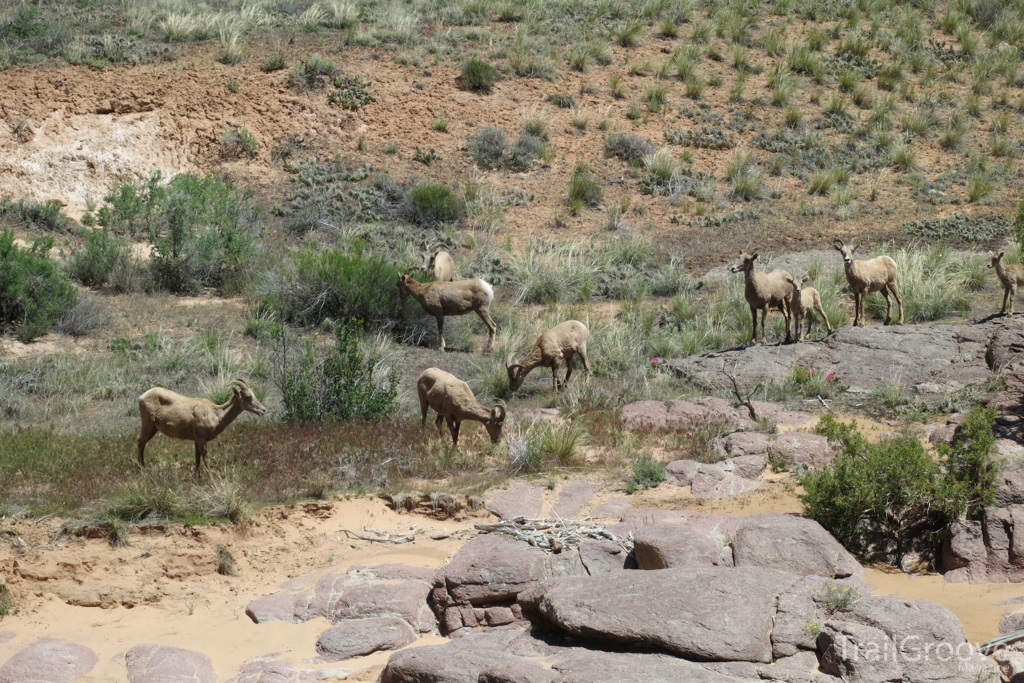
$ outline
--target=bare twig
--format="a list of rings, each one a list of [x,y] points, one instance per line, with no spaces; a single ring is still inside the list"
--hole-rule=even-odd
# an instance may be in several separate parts
[[[735,373],[738,363],[734,363],[731,374],[727,369],[727,362],[723,361],[722,373],[729,379],[732,385],[732,391],[737,401],[742,405],[746,407],[752,421],[757,422],[758,418],[751,399],[752,397],[762,385],[760,382],[744,396],[741,392]]]
[[[482,533],[501,533],[526,542],[533,546],[549,552],[559,552],[568,547],[576,546],[584,540],[589,539],[609,541],[619,546],[628,553],[633,551],[632,535],[621,539],[605,529],[604,525],[593,523],[589,524],[572,520],[535,518],[528,518],[520,516],[509,520],[503,520],[495,524],[476,523],[474,527]]]
[[[364,527],[363,532],[368,535],[363,535],[342,528],[340,531],[349,537],[353,537],[357,539],[372,542],[382,542],[398,544],[410,543],[414,541],[416,536],[424,532],[424,529],[415,524],[409,533],[400,533],[382,532],[374,530],[368,527]]]

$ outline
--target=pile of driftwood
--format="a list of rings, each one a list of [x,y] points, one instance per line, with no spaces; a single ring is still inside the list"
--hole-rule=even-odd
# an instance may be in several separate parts
[[[632,535],[621,539],[605,529],[604,525],[592,523],[585,519],[581,521],[557,519],[531,518],[521,516],[493,524],[477,523],[473,525],[480,533],[499,533],[507,535],[517,540],[525,541],[533,546],[549,552],[557,553],[566,548],[577,546],[586,539],[609,541],[623,548],[627,553],[633,550]]]

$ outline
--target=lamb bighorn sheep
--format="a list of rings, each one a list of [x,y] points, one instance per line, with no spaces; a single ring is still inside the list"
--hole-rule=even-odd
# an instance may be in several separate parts
[[[423,249],[421,252],[421,264],[420,269],[429,272],[433,272],[435,281],[444,281],[446,282],[455,280],[455,263],[453,258],[449,252],[445,250],[443,245],[438,245],[432,248],[428,248],[427,242],[423,242]]]
[[[229,384],[233,392],[232,398],[220,406],[206,399],[187,397],[160,387],[152,388],[138,398],[141,418],[141,432],[138,444],[138,459],[140,466],[144,466],[144,452],[146,444],[159,432],[171,438],[195,441],[195,464],[196,476],[200,476],[200,465],[207,452],[207,443],[215,438],[245,410],[262,416],[267,410],[257,399],[244,380],[236,379]]]
[[[446,349],[443,334],[443,322],[445,316],[459,316],[475,311],[489,328],[488,349],[492,346],[497,327],[487,312],[495,294],[491,285],[481,279],[462,280],[451,282],[440,282],[420,283],[403,273],[399,278],[398,286],[401,292],[410,294],[418,301],[426,313],[434,315],[437,321],[441,350]]]
[[[812,287],[801,286],[808,281],[810,277],[805,277],[801,279],[788,278],[787,280],[792,286],[794,290],[791,306],[794,318],[794,333],[801,342],[805,337],[805,332],[802,325],[802,319],[806,315],[806,334],[809,334],[813,320],[813,311],[817,311],[824,321],[829,335],[834,331],[823,308],[819,291]]]
[[[765,332],[765,319],[770,308],[778,309],[784,315],[786,324],[786,342],[790,342],[791,304],[794,289],[786,279],[792,277],[787,271],[779,269],[774,270],[769,273],[757,273],[754,269],[758,253],[749,254],[741,251],[739,260],[729,268],[732,273],[743,272],[745,277],[745,298],[750,308],[753,324],[751,343],[756,344],[757,312],[761,310],[762,343],[766,343]]]
[[[504,402],[500,401],[490,410],[477,402],[469,385],[450,374],[437,368],[428,368],[422,372],[417,381],[417,390],[422,412],[422,420],[421,424],[425,425],[428,407],[432,408],[437,412],[436,425],[440,437],[442,433],[442,423],[446,421],[453,440],[453,445],[457,448],[461,422],[465,420],[477,421],[482,423],[493,443],[498,443],[502,434],[503,424],[506,417],[506,408]]]
[[[887,307],[885,326],[891,323],[891,305],[890,292],[895,298],[899,308],[899,324],[904,324],[904,315],[902,301],[897,289],[897,267],[895,261],[887,255],[878,256],[869,260],[854,260],[853,255],[858,245],[847,247],[842,240],[836,239],[833,243],[834,248],[841,253],[843,257],[846,277],[855,298],[855,315],[853,326],[863,325],[865,295],[879,291],[885,296]]]
[[[1007,315],[1007,304],[1009,304],[1009,316],[1013,315],[1013,305],[1018,285],[1024,284],[1024,264],[1003,264],[1002,259],[1005,252],[992,253],[989,268],[994,268],[998,277],[1004,288],[1004,295],[1001,315]]]
[[[577,320],[570,320],[562,323],[548,330],[539,336],[531,352],[518,364],[511,364],[514,355],[509,355],[506,364],[511,390],[516,391],[527,376],[536,367],[550,367],[552,371],[553,392],[558,393],[558,372],[563,360],[566,367],[565,383],[568,382],[574,369],[574,355],[581,357],[586,373],[590,374],[590,365],[586,353],[586,343],[588,332],[587,326]]]

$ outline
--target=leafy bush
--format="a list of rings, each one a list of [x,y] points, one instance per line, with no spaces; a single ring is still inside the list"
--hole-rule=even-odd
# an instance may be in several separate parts
[[[22,199],[17,201],[3,200],[0,204],[0,215],[11,216],[24,222],[26,226],[52,231],[65,231],[70,229],[72,225],[71,219],[64,213],[61,205],[55,201],[38,202]]]
[[[163,174],[156,170],[145,183],[137,186],[131,183],[119,183],[111,193],[104,197],[104,204],[97,212],[96,220],[99,224],[119,234],[126,234],[134,237],[149,229],[150,222],[164,194],[164,188],[161,183]]]
[[[370,82],[364,82],[360,76],[350,77],[337,75],[334,79],[334,89],[328,96],[329,102],[341,105],[343,109],[356,110],[372,102],[376,102],[376,98],[369,91]]]
[[[290,83],[302,89],[315,89],[324,87],[324,79],[333,79],[337,74],[337,69],[332,61],[314,54],[293,68],[290,75]]]
[[[507,155],[505,165],[510,171],[519,172],[528,170],[534,160],[539,157],[544,158],[546,146],[542,138],[523,129],[520,136]]]
[[[462,203],[448,187],[426,184],[414,186],[406,195],[406,213],[409,219],[414,223],[428,227],[435,227],[443,224],[454,223],[461,219],[464,213],[464,207]]]
[[[22,342],[28,342],[46,333],[49,328],[61,319],[76,301],[76,291],[68,278],[59,269],[57,263],[47,255],[53,244],[52,238],[39,238],[28,249],[21,249],[14,243],[14,232],[5,228],[0,234],[0,332],[11,328]]]
[[[481,60],[475,59],[470,59],[465,64],[462,69],[460,81],[463,88],[475,91],[489,92],[499,78],[499,74],[496,68],[490,64]]]
[[[576,99],[570,96],[564,95],[557,93],[552,93],[547,97],[547,101],[558,107],[567,109],[576,107],[577,103]]]
[[[506,133],[503,129],[492,126],[487,126],[467,139],[467,147],[469,155],[482,168],[489,170],[500,168],[504,163],[507,146]]]
[[[608,137],[605,142],[606,153],[616,156],[634,166],[640,165],[646,156],[653,154],[655,149],[651,142],[634,134],[617,133]]]
[[[295,252],[288,270],[276,279],[268,283],[265,299],[268,305],[276,309],[283,321],[305,325],[315,325],[326,319],[358,319],[369,325],[390,325],[419,308],[415,301],[407,299],[408,306],[402,302],[397,286],[400,269],[386,261],[381,253],[365,254],[358,243],[353,251],[348,252],[309,246]]]
[[[898,563],[916,540],[932,538],[950,522],[964,515],[976,516],[993,500],[997,466],[991,461],[993,410],[978,406],[967,416],[970,423],[953,444],[942,450],[942,460],[936,463],[916,438],[909,436],[894,437],[872,445],[860,434],[855,422],[842,423],[826,413],[815,431],[841,444],[843,451],[832,465],[807,475],[801,480],[806,492],[802,497],[805,514],[819,522],[847,548],[858,555]]]
[[[273,72],[285,69],[287,65],[285,58],[281,53],[267,58],[262,61],[261,66],[262,70],[267,73]]]
[[[73,254],[68,263],[68,270],[71,278],[88,287],[97,287],[106,284],[117,266],[130,257],[128,246],[122,243],[106,228],[92,230],[88,232],[80,249]]]
[[[656,460],[648,453],[633,460],[632,465],[632,477],[627,482],[627,491],[631,493],[638,488],[652,488],[665,481],[665,465]]]
[[[596,206],[602,199],[603,193],[589,166],[579,163],[574,169],[572,177],[570,181],[568,194],[570,203],[581,202],[587,206]]]
[[[326,358],[312,346],[308,346],[296,369],[286,369],[281,380],[281,390],[288,419],[300,423],[329,420],[346,422],[361,418],[371,422],[379,422],[388,418],[398,410],[397,390],[398,376],[393,370],[378,378],[383,360],[371,354],[365,354],[360,347],[362,328],[361,320],[349,319],[339,326],[336,332],[336,347]]]
[[[224,145],[226,153],[230,156],[255,156],[260,148],[260,144],[254,135],[247,128],[240,128],[227,131],[221,135],[220,141]]]

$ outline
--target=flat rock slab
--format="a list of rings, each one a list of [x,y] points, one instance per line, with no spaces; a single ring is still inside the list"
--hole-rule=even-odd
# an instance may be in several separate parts
[[[369,566],[355,565],[349,568],[348,575],[356,578],[376,580],[413,580],[432,584],[436,569],[421,567],[416,567],[395,563]]]
[[[67,683],[91,671],[99,661],[97,656],[89,647],[56,639],[46,638],[37,641],[14,655],[0,667],[0,683]]]
[[[633,507],[628,498],[621,496],[617,496],[608,499],[596,507],[590,514],[591,517],[599,518],[616,517],[621,515]]]
[[[835,458],[835,450],[826,437],[815,434],[793,432],[780,435],[770,443],[768,449],[770,454],[774,455],[789,463],[800,463],[812,468],[818,469],[831,463]]]
[[[702,467],[693,478],[691,482],[691,492],[694,497],[701,499],[717,500],[742,494],[760,488],[760,481],[740,477],[716,467]]]
[[[535,614],[547,624],[584,641],[614,642],[621,645],[651,647],[676,656],[703,660],[772,662],[771,634],[777,598],[800,579],[796,575],[772,570],[724,567],[704,569],[667,569],[656,571],[633,571],[546,582],[519,595],[524,613]]]
[[[129,683],[217,683],[218,679],[209,657],[202,653],[181,648],[151,644],[141,644],[133,647],[127,651],[125,658]]]
[[[492,491],[485,507],[501,519],[511,519],[521,516],[529,518],[535,518],[540,516],[543,504],[543,493],[542,489],[517,481],[509,490]]]
[[[251,659],[240,666],[236,675],[229,683],[303,683],[333,678],[345,678],[353,671],[339,668],[319,669],[300,669],[295,663],[275,659],[276,654]]]
[[[571,519],[577,517],[599,488],[598,485],[583,481],[573,481],[564,485],[559,493],[557,502],[553,509],[554,514],[564,519]]]
[[[752,491],[760,487],[759,476],[766,466],[766,459],[761,456],[751,455],[726,460],[720,463],[710,464],[687,460],[673,461],[666,466],[666,483],[678,486],[691,486],[691,492],[695,497],[703,499],[720,499]]]
[[[780,570],[800,575],[813,575],[842,578],[855,575],[863,575],[864,569],[850,553],[816,521],[801,516],[773,513],[766,513],[752,516],[744,520],[737,528],[732,544],[735,567],[757,567]]]
[[[731,554],[725,559],[725,547],[720,539],[691,528],[684,523],[669,521],[641,526],[634,534],[634,552],[639,569],[650,570],[685,567],[692,568],[732,564]]]
[[[751,385],[760,381],[785,382],[794,367],[802,367],[821,372],[835,372],[839,381],[855,392],[867,393],[874,387],[893,385],[893,368],[899,368],[901,382],[904,386],[918,388],[920,392],[959,391],[966,387],[986,384],[996,376],[992,368],[1009,361],[1009,355],[1001,352],[1020,338],[1024,325],[1020,319],[999,318],[977,324],[883,326],[876,324],[856,328],[850,327],[841,328],[823,341],[787,345],[782,354],[778,345],[761,345],[674,360],[668,364],[677,374],[699,387],[710,390],[728,388],[729,380],[720,372],[724,363],[737,366],[736,375],[740,381]]]
[[[396,618],[374,618],[370,619],[349,620],[322,633],[317,640],[316,647],[322,658],[328,661],[341,661],[355,657],[367,655],[380,650],[397,650],[416,641],[420,636],[404,620]]]
[[[767,455],[771,436],[762,432],[735,432],[721,438],[719,444],[726,454],[732,457],[757,455]]]

